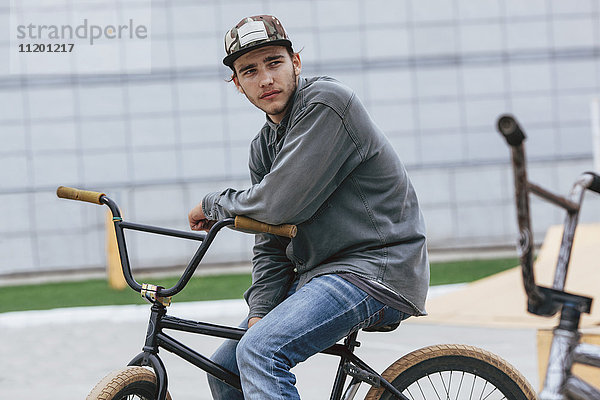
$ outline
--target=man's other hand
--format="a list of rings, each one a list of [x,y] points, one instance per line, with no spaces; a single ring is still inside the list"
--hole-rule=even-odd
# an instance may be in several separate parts
[[[190,228],[195,231],[207,231],[213,226],[216,221],[207,219],[202,209],[202,205],[198,204],[189,212],[188,217]]]
[[[248,328],[249,328],[256,323],[262,318],[259,317],[253,317],[248,320]]]

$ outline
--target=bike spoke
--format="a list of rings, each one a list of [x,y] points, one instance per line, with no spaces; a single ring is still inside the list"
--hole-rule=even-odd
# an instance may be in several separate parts
[[[473,394],[475,385],[475,382],[476,380],[474,376],[473,383],[469,397],[469,399],[472,399]]]
[[[134,394],[130,394],[129,396],[128,394],[126,398],[122,398],[122,400],[133,400],[138,399],[145,400],[145,398],[143,397],[138,397],[138,395]]]
[[[425,399],[426,398],[424,393],[423,392],[423,391],[419,382],[418,380],[417,382],[416,382],[422,395],[423,399]]]
[[[489,397],[495,392],[499,390],[496,388],[494,388],[488,395],[483,398],[483,400],[485,400]]]
[[[430,376],[428,375],[427,377],[430,383],[436,394],[438,399],[441,400],[441,398],[438,393],[436,388],[435,387],[435,386],[432,381]]]
[[[464,378],[465,373],[463,370],[461,377],[460,383],[459,383],[457,392],[456,396],[456,400],[460,399],[459,398],[460,392],[462,387],[462,383]]]
[[[486,380],[480,396],[479,399],[480,400],[482,400],[483,395],[485,391],[485,389],[488,383]]]
[[[443,372],[439,372],[440,379],[446,393],[446,400],[449,400],[449,386],[450,386],[449,384],[447,389],[445,384],[444,379],[442,373]],[[451,377],[452,371],[450,371],[450,379],[451,381]]]

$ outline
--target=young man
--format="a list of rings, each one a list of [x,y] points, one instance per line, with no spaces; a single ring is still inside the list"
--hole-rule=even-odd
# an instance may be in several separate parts
[[[225,35],[225,64],[232,69],[234,85],[252,103],[266,114],[266,123],[251,144],[249,164],[252,186],[244,190],[229,189],[209,194],[188,214],[192,230],[206,230],[217,220],[239,214],[270,224],[297,224],[298,235],[292,240],[268,234],[256,234],[253,262],[253,283],[244,296],[249,306],[249,315],[242,325],[250,328],[240,342],[227,341],[217,350],[213,359],[241,376],[243,394],[209,376],[209,382],[214,399],[299,399],[292,367],[358,329],[391,330],[407,317],[423,315],[429,277],[424,223],[415,192],[395,151],[351,90],[329,77],[302,78],[300,59],[280,22],[273,16],[262,15],[243,19]]]

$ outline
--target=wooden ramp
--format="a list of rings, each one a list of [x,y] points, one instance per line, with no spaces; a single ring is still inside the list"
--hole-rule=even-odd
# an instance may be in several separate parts
[[[550,328],[556,325],[557,317],[545,318],[532,315],[526,312],[526,298],[522,282],[520,266],[469,284],[451,293],[437,297],[427,302],[426,308],[429,316],[409,319],[414,323],[485,326],[508,328]],[[592,297],[600,294],[600,224],[581,224],[577,228],[565,290],[572,293]],[[535,264],[536,281],[539,285],[551,287],[562,236],[562,226],[553,226],[548,231]],[[600,296],[592,303],[592,314],[582,316],[582,328],[600,327]]]

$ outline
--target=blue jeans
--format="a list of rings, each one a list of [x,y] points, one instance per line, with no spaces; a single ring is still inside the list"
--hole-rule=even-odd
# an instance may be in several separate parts
[[[316,277],[297,291],[291,290],[287,298],[258,322],[251,327],[239,342],[231,340],[225,341],[214,354],[212,360],[233,372],[240,374],[243,393],[212,377],[208,377],[210,389],[215,400],[258,399],[300,399],[295,385],[296,379],[290,369],[307,358],[331,346],[349,334],[359,329],[375,326],[385,326],[405,319],[409,315],[389,307],[373,298],[362,290],[338,276],[333,274]],[[247,320],[240,325],[247,328]]]

